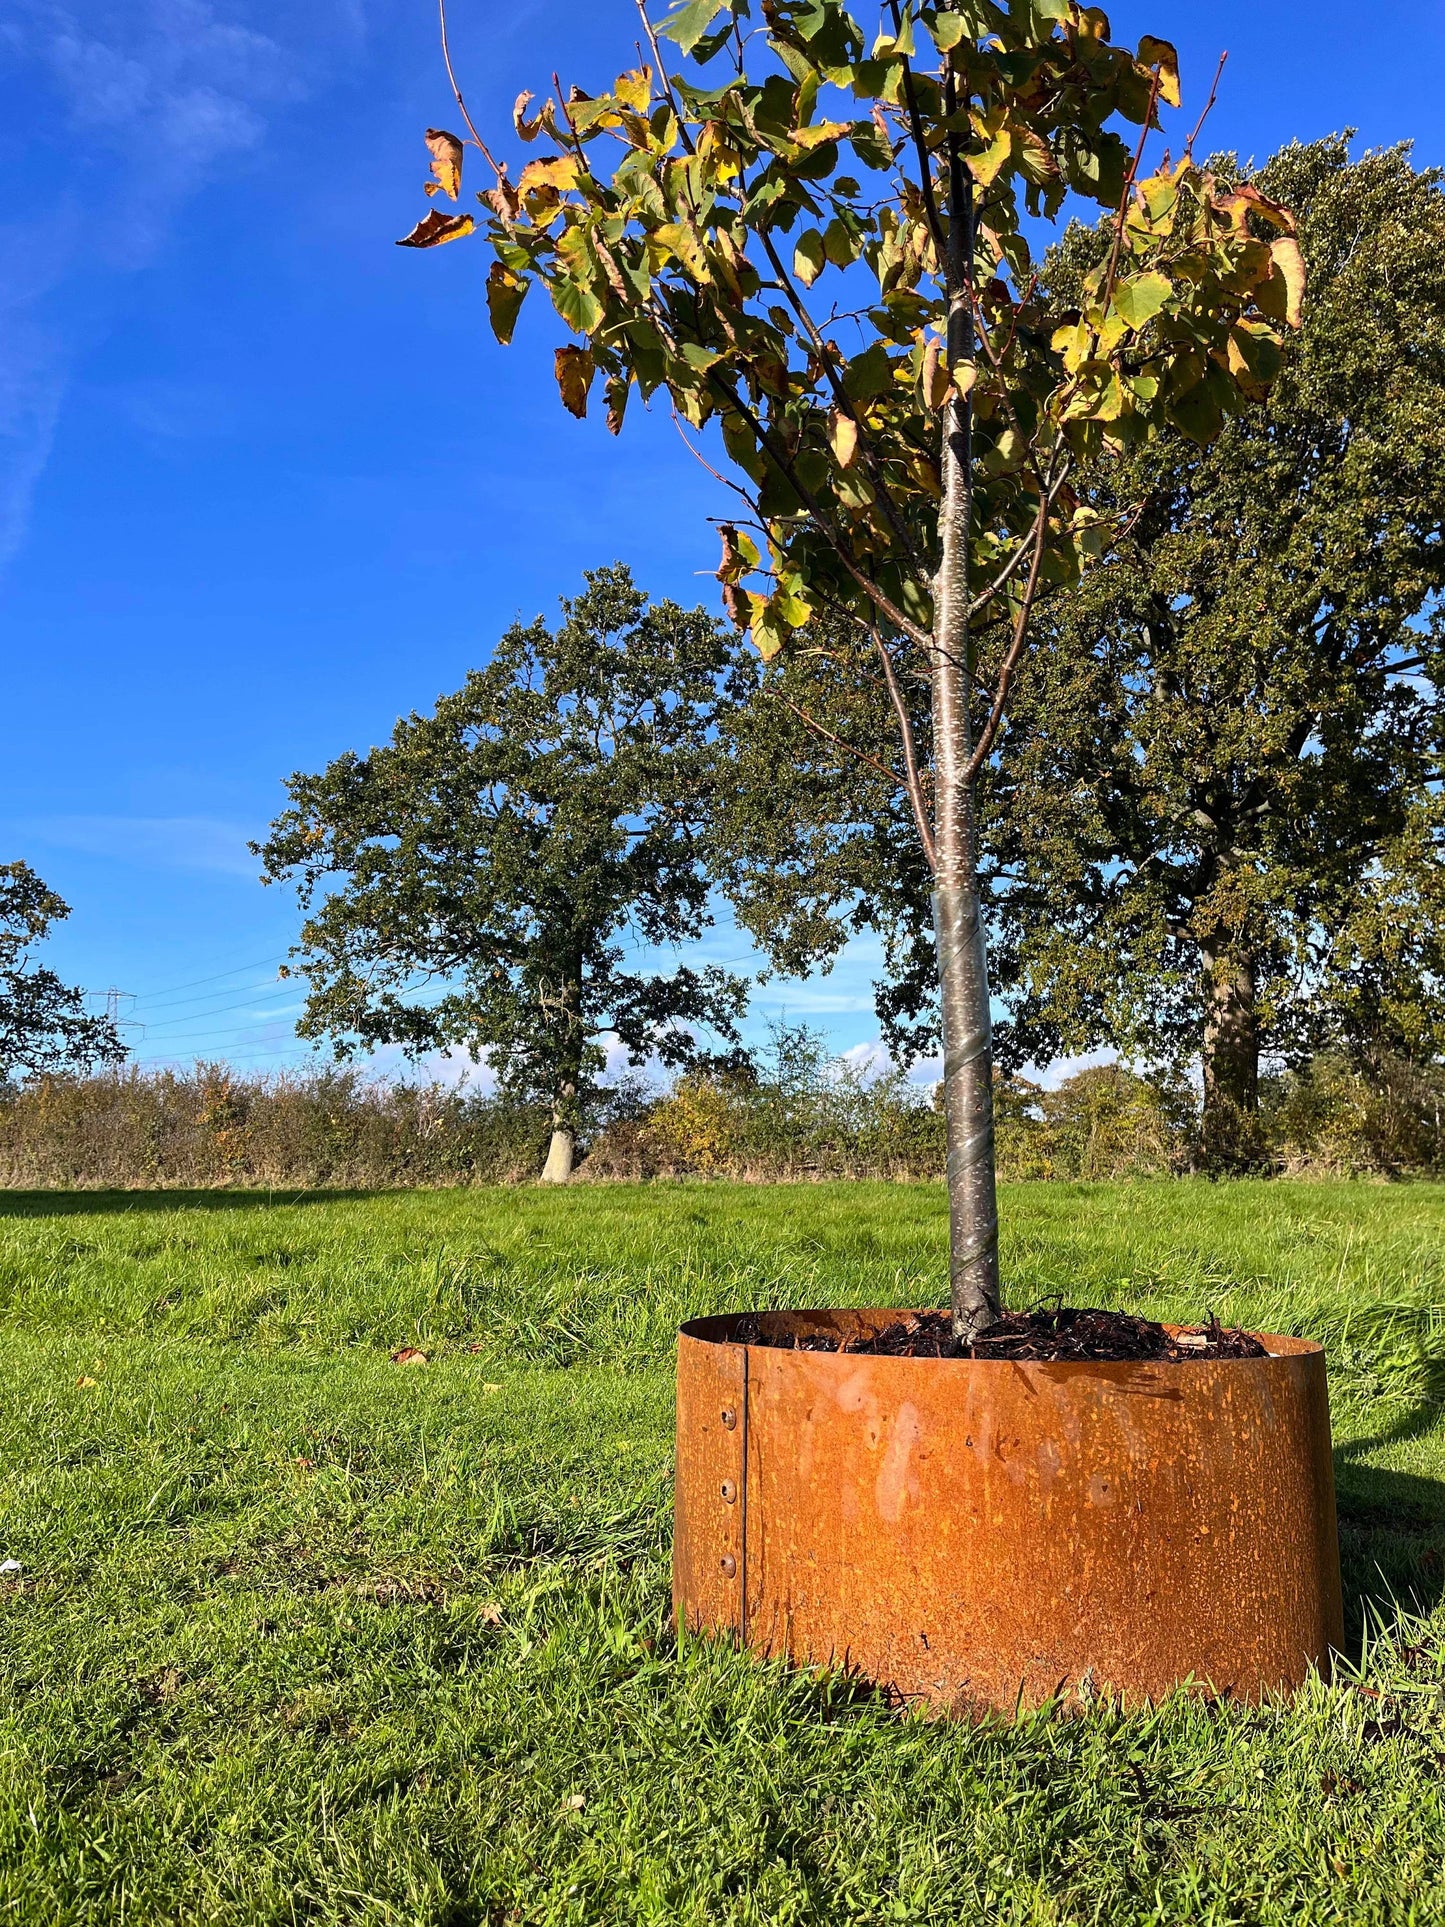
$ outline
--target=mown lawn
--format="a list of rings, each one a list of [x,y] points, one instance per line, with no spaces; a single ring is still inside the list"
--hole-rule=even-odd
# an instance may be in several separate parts
[[[713,1923],[736,1922],[1445,1922],[1445,1616],[1445,1326],[1445,1187],[1160,1184],[1020,1187],[1005,1198],[1013,1301],[1046,1296],[1303,1331],[1330,1343],[1348,1593],[1357,1680],[1252,1711],[1179,1700],[1145,1716],[1093,1711],[971,1728],[899,1718],[837,1677],[791,1675],[696,1641],[679,1650],[668,1624],[672,1332],[683,1315],[754,1304],[939,1303],[944,1275],[944,1199],[935,1186],[622,1187],[317,1198],[219,1194],[0,1195],[0,1557],[21,1562],[0,1584],[0,1919],[41,1922]],[[429,1352],[425,1368],[389,1363],[406,1344]]]

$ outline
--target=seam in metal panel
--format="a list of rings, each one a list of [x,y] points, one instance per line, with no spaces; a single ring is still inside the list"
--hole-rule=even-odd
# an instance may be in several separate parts
[[[739,1504],[741,1514],[739,1524],[740,1580],[739,1643],[746,1646],[748,1633],[748,1507],[749,1419],[749,1349],[743,1345],[740,1349],[742,1366],[739,1428],[740,1440]]]

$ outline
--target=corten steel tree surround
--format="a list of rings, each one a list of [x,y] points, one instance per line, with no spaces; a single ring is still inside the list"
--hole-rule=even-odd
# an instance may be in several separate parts
[[[1266,1335],[1267,1358],[1179,1364],[1049,1364],[898,1358],[738,1343],[739,1318],[713,1316],[689,1322],[680,1335],[674,1597],[680,1621],[798,1661],[843,1662],[935,1712],[1034,1705],[1065,1692],[1156,1699],[1184,1680],[1245,1699],[1299,1686],[1342,1640],[1340,1581],[1323,1353],[1310,1341]],[[759,1313],[763,1335],[870,1332],[908,1315],[894,1311]]]

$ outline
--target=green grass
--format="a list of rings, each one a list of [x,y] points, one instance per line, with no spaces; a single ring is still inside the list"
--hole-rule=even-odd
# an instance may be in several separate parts
[[[1010,1292],[1299,1330],[1330,1344],[1355,1685],[1313,1686],[1293,1703],[1246,1710],[1183,1700],[1128,1718],[1108,1708],[972,1728],[900,1718],[838,1676],[793,1674],[697,1641],[679,1650],[668,1625],[672,1333],[684,1315],[759,1304],[939,1303],[944,1282],[944,1199],[929,1186],[587,1188],[318,1198],[207,1193],[0,1195],[0,1555],[22,1563],[0,1586],[0,1920],[44,1922],[710,1923],[753,1922],[1444,1922],[1445,1589],[1445,1187],[1160,1184],[1020,1187],[1005,1197]],[[424,1369],[388,1362],[403,1344],[429,1351]]]

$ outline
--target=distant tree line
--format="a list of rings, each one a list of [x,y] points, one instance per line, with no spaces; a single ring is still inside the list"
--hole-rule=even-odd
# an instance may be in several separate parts
[[[978,794],[981,870],[995,976],[1002,1172],[1081,1175],[1126,1169],[1436,1168],[1445,1041],[1440,590],[1445,586],[1445,200],[1439,170],[1414,168],[1407,146],[1351,158],[1346,139],[1289,146],[1255,174],[1216,157],[1215,173],[1294,209],[1311,288],[1304,327],[1261,406],[1230,418],[1208,448],[1171,433],[1075,473],[1079,497],[1128,527],[1109,560],[1039,602],[1040,645],[1022,661]],[[875,933],[887,960],[875,1007],[897,1075],[867,1088],[812,1058],[813,1109],[870,1170],[890,1161],[857,1118],[888,1119],[901,1167],[937,1163],[937,1146],[902,1074],[938,1048],[937,968],[929,876],[893,743],[896,706],[907,709],[925,785],[933,746],[926,679],[878,680],[875,643],[855,622],[817,614],[798,645],[766,662],[706,610],[650,600],[617,564],[592,571],[557,623],[516,624],[460,690],[398,723],[388,743],[290,779],[290,805],[257,849],[267,882],[292,882],[308,912],[292,967],[309,985],[301,1032],[346,1058],[392,1043],[416,1058],[443,1047],[487,1062],[499,1082],[494,1116],[545,1121],[535,1163],[552,1180],[634,1132],[637,1168],[789,1170],[791,1153],[758,1150],[792,1072],[763,1072],[738,1043],[748,986],[725,969],[685,961],[722,895],[777,971],[826,971],[852,935]],[[120,1039],[27,954],[65,907],[21,864],[0,871],[0,1075],[13,1082],[115,1064]],[[1105,227],[1071,229],[1042,270],[1061,296],[1082,285],[1109,239]],[[1059,1095],[1027,1082],[1028,1066],[1103,1049],[1140,1068],[1092,1072]],[[675,1080],[671,1097],[624,1117],[606,1064],[657,1067]],[[498,1172],[532,1140],[525,1130],[485,1168]]]
[[[113,1188],[274,1187],[285,1189],[466,1186],[534,1180],[551,1138],[552,1107],[479,1090],[366,1078],[355,1066],[258,1076],[203,1063],[188,1073],[123,1066],[88,1077],[46,1076],[0,1092],[0,1186]],[[749,1069],[683,1071],[663,1093],[629,1079],[598,1093],[577,1146],[581,1180],[710,1179],[808,1181],[832,1178],[934,1179],[944,1167],[944,1122],[933,1096],[896,1072],[873,1078],[829,1057],[821,1037],[784,1027]],[[1084,1069],[1051,1088],[1009,1077],[997,1085],[999,1175],[1006,1180],[1113,1180],[1181,1175],[1202,1168],[1196,1093],[1167,1074],[1142,1076],[1116,1064]],[[1445,1174],[1445,1071],[1397,1060],[1366,1076],[1338,1055],[1316,1058],[1307,1071],[1264,1078],[1259,1119],[1264,1168],[1301,1176]]]

